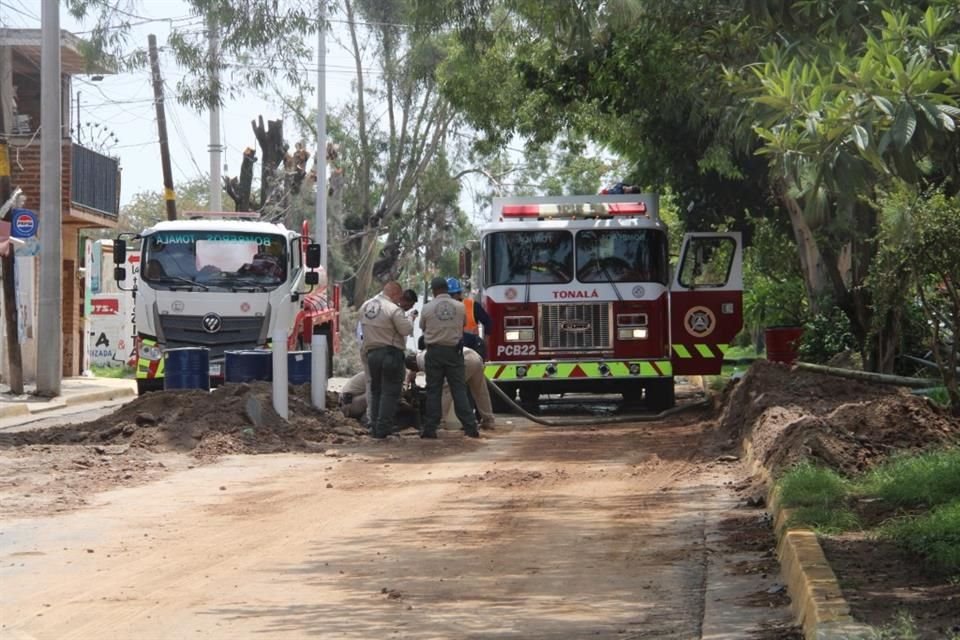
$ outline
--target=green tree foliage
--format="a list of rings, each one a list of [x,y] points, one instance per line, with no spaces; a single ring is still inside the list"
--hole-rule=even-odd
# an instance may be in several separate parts
[[[177,64],[185,74],[177,84],[179,100],[200,110],[225,99],[242,97],[246,92],[266,87],[278,74],[293,86],[304,86],[308,80],[303,72],[303,61],[311,56],[309,35],[317,33],[319,3],[306,3],[287,0],[252,0],[240,3],[227,0],[185,0],[189,15],[171,17],[168,23],[170,30],[165,49],[172,53]],[[76,19],[93,21],[93,25],[85,44],[87,60],[105,62],[118,70],[127,71],[146,67],[149,61],[145,42],[130,42],[130,27],[150,20],[138,14],[135,0],[66,0],[67,9]],[[211,23],[219,35],[221,56],[213,58],[209,55],[208,34]],[[214,69],[220,79],[211,83],[211,73]]]
[[[877,251],[878,212],[874,203],[881,189],[894,177],[916,186],[942,184],[957,190],[955,117],[960,114],[956,100],[960,67],[956,52],[960,31],[955,12],[945,3],[840,3],[831,4],[796,3],[795,30],[783,29],[782,43],[763,50],[763,62],[751,68],[756,90],[749,115],[763,143],[760,152],[769,158],[771,172],[785,206],[790,210],[798,237],[809,231],[804,257],[810,294],[829,293],[849,317],[854,335],[863,347],[867,368],[892,371],[902,331],[903,306],[887,306],[881,316],[868,280]],[[850,19],[861,27],[851,31]]]
[[[876,268],[870,277],[879,303],[895,309],[902,307],[899,298],[905,295],[919,300],[928,333],[928,345],[932,358],[937,364],[955,415],[960,416],[960,390],[958,386],[958,368],[960,364],[960,287],[960,198],[937,191],[930,194],[918,193],[909,185],[899,181],[882,199],[882,217],[878,240],[879,251]]]
[[[763,347],[764,328],[776,326],[798,326],[804,324],[809,312],[798,262],[795,257],[796,249],[788,233],[769,219],[758,218],[753,221],[755,229],[752,245],[744,251],[744,297],[743,302],[744,328],[759,351]]]
[[[917,185],[940,184],[956,190],[957,146],[955,128],[960,26],[953,1],[766,0],[705,2],[691,0],[663,3],[629,0],[544,5],[532,0],[490,0],[466,3],[447,0],[426,13],[461,25],[464,60],[479,59],[472,68],[456,64],[444,78],[444,91],[493,144],[518,134],[542,142],[565,130],[578,130],[623,154],[634,163],[637,182],[673,185],[689,229],[715,226],[732,215],[741,226],[750,211],[770,215],[779,209],[789,216],[810,303],[830,298],[845,312],[870,369],[891,370],[902,327],[897,313],[877,319],[867,279],[876,252],[877,190],[895,176]]]
[[[122,207],[120,213],[118,221],[118,231],[125,232],[138,232],[161,221],[166,219],[166,206],[162,189],[155,191],[143,191],[134,195],[130,202]],[[208,210],[209,194],[209,180],[205,177],[195,177],[175,188],[178,214],[187,211],[204,211]]]

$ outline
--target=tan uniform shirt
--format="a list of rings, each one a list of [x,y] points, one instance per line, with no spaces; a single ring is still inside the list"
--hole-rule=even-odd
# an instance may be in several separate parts
[[[465,310],[462,303],[452,298],[447,294],[440,294],[424,306],[420,318],[419,326],[423,331],[425,341],[427,345],[455,346],[462,341],[465,321]]]
[[[362,352],[366,354],[369,350],[381,347],[390,346],[403,350],[406,344],[406,337],[413,334],[413,325],[406,317],[402,309],[381,293],[367,301],[360,307],[360,322],[362,326]]]

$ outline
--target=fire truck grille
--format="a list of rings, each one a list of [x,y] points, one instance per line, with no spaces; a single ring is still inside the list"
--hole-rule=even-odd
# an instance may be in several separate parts
[[[209,355],[211,359],[222,358],[226,350],[251,349],[259,344],[264,317],[222,317],[222,324],[218,331],[211,333],[204,329],[203,316],[184,316],[162,315],[159,320],[167,348],[188,347],[207,347],[210,351]]]
[[[592,304],[546,304],[541,307],[540,338],[540,349],[546,351],[552,350],[559,351],[574,350],[579,351],[606,350],[611,348],[610,317],[609,303],[594,303]]]

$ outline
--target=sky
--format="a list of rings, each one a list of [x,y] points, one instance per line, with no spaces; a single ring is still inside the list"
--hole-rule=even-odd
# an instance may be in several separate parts
[[[121,206],[129,203],[136,193],[147,191],[162,191],[163,184],[153,92],[148,68],[136,72],[107,75],[100,81],[93,81],[91,76],[74,76],[71,110],[75,122],[79,102],[80,143],[120,159],[122,171]],[[191,16],[187,5],[176,0],[143,0],[137,4],[136,14],[142,18],[129,18],[132,23],[141,23],[131,29],[130,45],[146,46],[148,34],[155,33],[160,49],[161,74],[165,82],[164,103],[174,185],[209,174],[209,115],[178,104],[175,99],[176,84],[185,74],[163,50],[172,23],[179,28],[203,29],[202,19]],[[221,109],[221,141],[223,152],[224,175],[234,176],[239,173],[243,149],[249,146],[257,148],[250,122],[262,115],[265,121],[284,115],[279,101],[266,101],[259,92],[251,92],[240,99],[228,102]],[[334,34],[326,37],[326,98],[328,111],[349,100],[353,61],[336,40],[337,25],[333,22]],[[10,28],[40,28],[40,0],[0,0],[0,22]],[[93,21],[79,22],[70,16],[61,1],[61,28],[81,37],[93,26]],[[291,119],[285,121],[286,138],[291,145],[296,141],[297,131]],[[314,56],[307,64],[308,72],[318,80],[315,37]],[[224,208],[231,208],[230,198],[225,198]],[[316,142],[308,142],[308,148],[313,152]]]

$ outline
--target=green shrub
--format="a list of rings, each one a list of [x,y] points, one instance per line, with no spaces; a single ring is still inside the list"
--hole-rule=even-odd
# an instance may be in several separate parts
[[[804,324],[804,331],[798,350],[799,357],[802,361],[822,364],[826,363],[836,354],[846,351],[858,351],[859,347],[850,328],[849,318],[837,306],[823,306],[824,310],[814,316]]]

